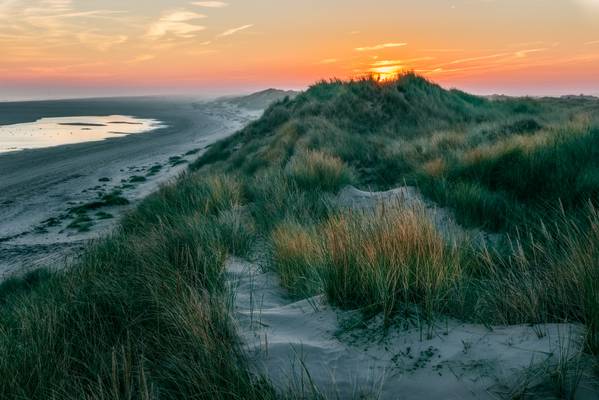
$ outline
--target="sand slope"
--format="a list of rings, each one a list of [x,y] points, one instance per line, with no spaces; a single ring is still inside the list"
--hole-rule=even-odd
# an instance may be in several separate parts
[[[554,324],[531,326],[485,327],[481,325],[464,324],[454,320],[438,321],[434,327],[411,325],[393,328],[385,335],[377,328],[377,321],[371,322],[371,329],[341,329],[357,315],[336,310],[328,305],[321,296],[297,302],[289,300],[274,273],[261,271],[258,265],[237,259],[230,259],[227,266],[235,293],[235,314],[239,332],[258,373],[266,375],[281,391],[291,388],[317,391],[331,398],[343,399],[365,396],[386,399],[490,399],[516,392],[523,385],[535,385],[543,382],[555,362],[576,356],[580,348],[582,328],[574,325]],[[581,389],[579,398],[595,398],[593,393]],[[538,378],[533,379],[533,374],[540,374]]]

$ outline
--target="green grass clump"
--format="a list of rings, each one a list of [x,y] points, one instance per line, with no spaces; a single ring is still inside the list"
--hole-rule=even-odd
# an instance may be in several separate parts
[[[103,202],[103,206],[118,206],[127,205],[131,202],[127,199],[122,196],[121,195],[120,191],[114,191],[112,192],[102,196],[101,199],[102,204]]]
[[[147,178],[142,176],[135,175],[135,176],[130,177],[129,182],[134,183],[139,183],[147,181]]]
[[[80,232],[86,232],[90,231],[93,224],[93,220],[85,213],[76,213],[75,219],[67,225],[67,229],[71,229],[76,230]]]
[[[69,213],[77,215],[83,215],[90,211],[97,210],[104,207],[115,206],[121,206],[130,204],[129,200],[121,196],[121,190],[116,190],[112,192],[105,194],[100,194],[100,200],[94,201],[70,208]]]
[[[583,126],[569,126],[531,136],[515,135],[493,144],[477,147],[436,160],[423,166],[424,173],[419,181],[424,192],[440,203],[452,207],[463,222],[497,231],[527,226],[529,219],[544,215],[548,218],[552,210],[562,206],[569,212],[579,210],[589,199],[595,203],[599,192],[599,130]]]
[[[27,293],[38,285],[46,280],[51,276],[51,272],[42,268],[41,269],[37,269],[20,276],[9,277],[0,283],[0,307],[11,300],[8,299],[12,296],[22,295]]]
[[[336,192],[342,187],[352,182],[351,173],[347,166],[337,157],[333,157],[318,151],[305,151],[293,157],[287,165],[287,172],[291,179],[296,182],[300,189],[320,189],[324,191]]]
[[[578,321],[584,323],[587,329],[586,345],[593,354],[599,354],[599,214],[596,208],[589,204],[581,216],[574,218],[563,214],[550,225],[543,224],[520,239],[514,240],[508,252],[503,254],[485,253],[481,254],[482,268],[477,284],[478,299],[475,306],[479,311],[481,320],[504,324],[527,323],[543,323],[547,321]]]
[[[248,178],[246,182],[246,191],[251,201],[250,208],[255,221],[261,231],[268,233],[279,223],[285,220],[294,220],[307,222],[315,222],[327,217],[331,211],[331,197],[317,188],[310,190],[301,190],[295,181],[285,173],[275,169],[257,175],[252,178]]]
[[[239,208],[229,210],[221,211],[216,218],[216,222],[220,229],[220,237],[223,244],[230,254],[241,257],[248,255],[255,238],[256,230],[254,222],[250,215],[244,210]]]
[[[144,231],[149,224],[161,223],[175,224],[183,219],[203,215],[216,215],[223,211],[229,210],[241,206],[244,201],[244,195],[241,184],[238,179],[228,175],[217,175],[204,176],[194,173],[183,174],[178,180],[177,184],[163,187],[153,195],[149,197],[143,202],[131,213],[126,216],[123,223],[124,229],[129,232]],[[163,205],[168,203],[168,209]],[[202,219],[198,219],[199,224]]]
[[[169,164],[174,167],[175,166],[176,166],[187,163],[187,161],[180,156],[173,156],[169,158]]]
[[[100,219],[101,220],[105,220],[114,218],[114,215],[104,211],[100,211],[96,213],[96,218]]]
[[[159,173],[163,168],[164,167],[160,164],[154,164],[153,166],[148,169],[147,176],[153,176]]]

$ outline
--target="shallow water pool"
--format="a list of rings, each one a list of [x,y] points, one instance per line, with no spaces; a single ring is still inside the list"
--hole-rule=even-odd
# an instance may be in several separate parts
[[[161,121],[153,119],[143,119],[129,116],[115,115],[108,116],[87,116],[42,118],[34,122],[0,126],[0,153],[29,149],[41,148],[100,140],[147,132],[164,127]]]

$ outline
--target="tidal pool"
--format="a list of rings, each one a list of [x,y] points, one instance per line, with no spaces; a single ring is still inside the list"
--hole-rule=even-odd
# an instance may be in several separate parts
[[[48,147],[94,141],[120,137],[127,135],[147,132],[164,127],[161,121],[153,119],[144,119],[128,116],[112,115],[110,116],[87,116],[42,118],[34,122],[0,126],[0,153],[22,150]]]

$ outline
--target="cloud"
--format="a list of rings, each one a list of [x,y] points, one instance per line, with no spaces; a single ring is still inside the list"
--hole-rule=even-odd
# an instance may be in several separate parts
[[[106,51],[114,46],[125,43],[129,38],[125,35],[108,35],[100,34],[93,32],[82,32],[77,35],[77,37],[81,43],[95,48],[101,51]]]
[[[382,60],[376,61],[371,64],[370,65],[374,67],[378,67],[398,65],[413,63],[423,61],[430,61],[436,59],[433,57],[427,56],[425,57],[420,57],[401,60]]]
[[[166,13],[157,21],[149,26],[146,36],[155,39],[170,35],[182,38],[193,38],[199,32],[205,30],[204,26],[195,24],[194,21],[205,18],[205,15],[185,10],[175,10]]]
[[[205,18],[205,15],[189,11],[181,10],[177,10],[179,11],[174,11],[169,13],[165,15],[161,18],[162,21],[173,22],[185,22],[197,19]]]
[[[599,7],[599,0],[577,0],[577,2],[583,5],[587,6],[591,6]]]
[[[224,37],[233,35],[239,32],[250,28],[254,26],[253,24],[247,24],[249,25],[245,25],[227,30],[218,35],[218,37]]]
[[[402,64],[402,61],[400,60],[379,60],[381,61],[377,61],[371,64],[371,66],[376,67],[386,66],[390,66],[395,65]]]
[[[217,50],[213,49],[193,49],[188,51],[187,50],[186,54],[192,56],[196,56],[210,54],[217,53]]]
[[[42,0],[41,2],[41,6],[45,9],[60,10],[62,11],[71,9],[72,1],[73,0]]]
[[[599,40],[595,40],[597,41],[590,41],[585,43],[585,45],[599,45]]]
[[[542,52],[547,50],[547,48],[539,48],[537,49],[530,49],[517,51],[515,54],[515,56],[519,58],[523,58],[527,56],[528,54],[533,53]]]
[[[319,64],[333,64],[338,62],[339,60],[335,58],[328,58],[320,61]]]
[[[228,3],[227,3],[220,1],[198,1],[190,3],[193,5],[210,8],[222,8],[228,6]]]
[[[131,59],[124,62],[127,64],[131,64],[138,63],[151,60],[157,57],[154,55],[148,54],[144,54]]]
[[[512,53],[499,53],[495,54],[483,56],[472,57],[460,59],[455,60],[448,63],[450,65],[454,65],[458,64],[469,63],[474,61],[478,61],[491,59],[509,56],[510,55],[512,55]]]
[[[407,45],[407,43],[382,43],[384,44],[379,44],[371,46],[354,48],[356,49],[355,50],[360,52],[380,50],[390,48],[402,47]]]

